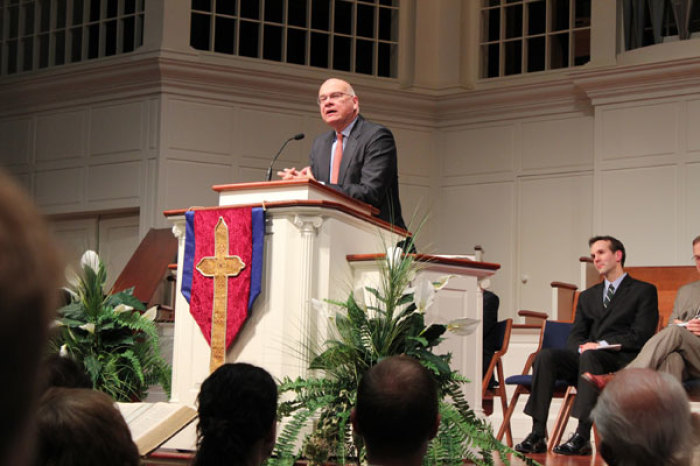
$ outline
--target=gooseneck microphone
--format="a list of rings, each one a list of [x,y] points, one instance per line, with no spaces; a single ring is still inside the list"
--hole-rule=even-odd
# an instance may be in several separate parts
[[[281,153],[287,144],[289,142],[293,140],[300,140],[305,137],[305,133],[299,133],[287,139],[282,145],[272,160],[267,170],[266,175],[265,181],[270,181],[272,176],[272,169],[274,164]]]

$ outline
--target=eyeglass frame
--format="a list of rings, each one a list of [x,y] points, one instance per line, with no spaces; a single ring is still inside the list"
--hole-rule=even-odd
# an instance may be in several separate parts
[[[330,94],[318,96],[316,100],[319,105],[324,103],[329,100],[332,101],[336,101],[345,96],[355,97],[353,96],[355,95],[345,92],[336,91],[338,92],[331,92]]]

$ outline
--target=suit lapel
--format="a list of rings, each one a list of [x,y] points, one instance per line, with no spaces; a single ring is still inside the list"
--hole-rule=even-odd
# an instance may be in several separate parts
[[[343,155],[339,172],[338,180],[338,184],[343,184],[348,168],[351,164],[351,161],[357,157],[358,147],[357,136],[362,133],[361,126],[363,125],[364,119],[359,115],[349,135],[346,140],[343,150]]]
[[[329,131],[325,136],[323,142],[319,159],[319,166],[318,168],[320,173],[315,174],[316,178],[320,180],[326,180],[330,181],[330,162],[332,145],[334,140],[334,131]]]

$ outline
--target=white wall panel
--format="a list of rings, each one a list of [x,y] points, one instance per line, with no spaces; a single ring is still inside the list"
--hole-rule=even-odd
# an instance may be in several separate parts
[[[471,254],[475,245],[481,245],[484,250],[484,260],[501,264],[501,268],[492,279],[492,288],[501,298],[499,318],[513,317],[513,289],[514,223],[514,211],[515,201],[514,182],[467,185],[443,188],[440,208],[439,227],[437,233],[439,252],[447,254]]]
[[[415,232],[422,221],[426,220],[421,230],[417,233],[416,240],[419,251],[427,253],[438,253],[442,252],[442,248],[437,242],[436,238],[437,226],[436,228],[437,216],[434,207],[434,202],[430,186],[407,184],[400,185],[400,198],[403,218],[409,231]]]
[[[141,162],[132,162],[118,163],[94,166],[88,167],[87,186],[87,202],[122,200],[132,200],[133,206],[138,206],[139,192],[139,181],[141,178]]]
[[[676,166],[662,166],[658,167],[607,171],[601,174],[601,229],[594,234],[609,234],[615,236],[625,244],[628,256],[627,265],[667,265],[674,264],[676,260],[675,250],[672,246],[676,241],[678,229],[677,170]]]
[[[59,160],[65,161],[78,159],[83,156],[86,137],[84,125],[86,112],[81,110],[38,116],[37,120],[36,141],[36,159],[38,163]]]
[[[164,189],[165,199],[165,209],[180,209],[192,206],[211,206],[218,205],[218,194],[211,189],[212,185],[234,182],[229,175],[231,167],[226,165],[177,160],[168,160],[164,168],[166,176]]]
[[[248,109],[241,109],[236,116],[238,122],[235,132],[233,153],[248,157],[258,158],[265,162],[269,163],[286,139],[303,132],[303,117],[269,111],[260,111]],[[278,158],[279,162],[275,167],[286,167],[285,161],[293,162],[302,159],[304,152],[302,142],[291,140]],[[313,140],[314,133],[306,136]]]
[[[700,151],[700,131],[697,129],[700,128],[700,100],[691,100],[687,102],[687,111],[686,115],[685,126],[687,141],[687,151]]]
[[[513,146],[514,130],[512,126],[496,126],[470,129],[459,131],[445,131],[437,136],[443,138],[443,154],[444,160],[443,176],[454,176],[506,172],[512,171],[514,167]]]
[[[431,177],[440,168],[436,163],[436,159],[432,155],[432,134],[428,132],[418,131],[402,128],[394,128],[392,131],[396,141],[399,172],[400,175],[412,175],[424,177]]]
[[[556,281],[579,284],[579,257],[588,254],[587,240],[591,235],[593,197],[592,174],[580,175],[525,179],[519,182],[519,219],[518,268],[519,304],[520,308],[547,312],[551,312],[551,282]]]
[[[560,168],[589,169],[593,167],[593,118],[588,116],[567,119],[526,122],[522,124],[521,165],[523,170],[553,169]]]
[[[685,194],[685,211],[682,216],[685,221],[685,231],[682,231],[680,248],[690,245],[690,241],[700,234],[700,163],[694,163],[688,165],[684,171],[686,191]],[[683,249],[681,249],[681,259],[685,258],[683,254]],[[681,260],[681,264],[686,263]]]
[[[69,169],[60,169],[41,171],[36,173],[35,178],[35,201],[41,206],[67,206],[71,205],[76,207],[80,206],[83,198],[83,190],[84,182],[83,177],[84,171],[80,168],[71,168]]]
[[[91,112],[90,125],[90,155],[97,155],[132,152],[141,149],[143,144],[143,134],[147,119],[144,113],[148,107],[139,102],[93,108]]]
[[[677,136],[677,103],[661,103],[660,104],[618,108],[605,109],[600,112],[600,122],[602,146],[601,160],[607,161],[611,160],[656,155],[674,155],[678,147]]]
[[[139,222],[138,215],[129,215],[131,216],[108,218],[100,219],[98,226],[99,230],[99,254],[105,265],[107,272],[107,279],[106,287],[111,288],[118,276],[123,270],[139,244]]]
[[[67,265],[76,271],[80,271],[80,259],[83,253],[89,249],[97,251],[98,247],[97,241],[98,221],[97,217],[90,218],[70,219],[54,220],[49,223],[49,229],[58,246]]]
[[[15,165],[26,164],[30,162],[32,132],[32,124],[31,119],[26,118],[0,121],[0,161],[8,166]]]
[[[206,152],[218,154],[231,154],[234,110],[224,106],[181,100],[172,99],[167,102],[167,115],[163,117],[166,119],[167,147],[200,152]]]

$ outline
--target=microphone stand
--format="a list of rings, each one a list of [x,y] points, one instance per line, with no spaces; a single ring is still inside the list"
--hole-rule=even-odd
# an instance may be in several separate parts
[[[276,154],[273,158],[267,170],[266,174],[265,181],[270,181],[272,176],[272,169],[274,164],[281,153],[288,143],[293,140],[298,140],[303,139],[305,135],[302,132],[289,138],[284,142]]]

